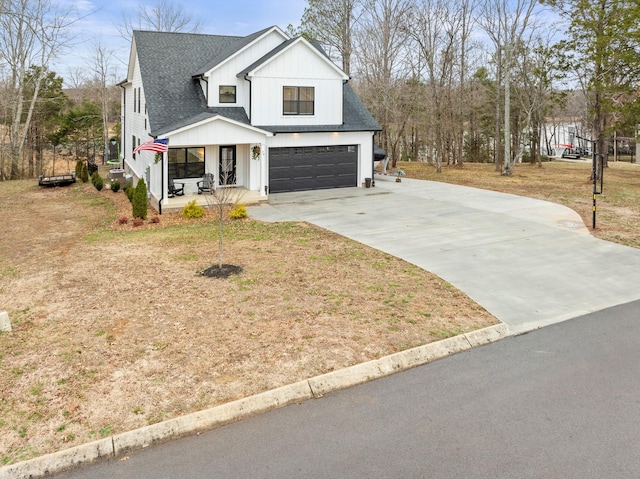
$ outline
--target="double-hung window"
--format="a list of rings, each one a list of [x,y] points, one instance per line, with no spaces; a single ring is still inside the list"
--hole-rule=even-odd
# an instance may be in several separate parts
[[[283,89],[283,115],[314,115],[314,98],[315,96],[314,87],[301,87],[285,86]]]

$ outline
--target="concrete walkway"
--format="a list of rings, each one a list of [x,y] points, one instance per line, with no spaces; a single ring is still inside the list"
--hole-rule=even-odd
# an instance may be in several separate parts
[[[434,273],[463,291],[510,327],[512,332],[521,332],[635,300],[640,299],[640,250],[603,241],[592,237],[577,213],[563,206],[538,200],[461,186],[404,178],[398,184],[393,177],[376,176],[376,187],[367,189],[356,188],[270,195],[269,203],[248,208],[250,217],[264,221],[306,221],[393,255]]]

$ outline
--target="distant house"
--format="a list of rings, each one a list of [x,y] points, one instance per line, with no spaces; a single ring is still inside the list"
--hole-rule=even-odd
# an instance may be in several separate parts
[[[214,175],[216,187],[244,188],[260,199],[266,199],[269,193],[362,186],[366,177],[371,177],[374,152],[373,138],[380,127],[351,88],[348,76],[325,55],[322,50],[301,37],[289,38],[279,27],[271,27],[244,37],[140,31],[134,31],[126,81],[122,81],[122,142],[123,162],[126,172],[135,178],[144,178],[148,186],[151,201],[160,208],[169,204],[168,185],[177,182],[184,185],[185,195],[197,193],[197,183],[207,174]],[[153,139],[168,140],[168,151],[160,155],[146,150],[133,154],[134,148]]]

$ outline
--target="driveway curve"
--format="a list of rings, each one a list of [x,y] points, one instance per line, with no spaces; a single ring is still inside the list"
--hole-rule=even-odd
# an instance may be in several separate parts
[[[591,235],[578,214],[563,206],[539,200],[462,186],[404,178],[398,183],[391,177],[376,176],[375,188],[353,188],[270,195],[269,204],[248,207],[250,217],[264,221],[305,221],[391,254],[436,274],[464,292],[510,327],[513,332],[521,332],[640,299],[640,250],[597,239]]]

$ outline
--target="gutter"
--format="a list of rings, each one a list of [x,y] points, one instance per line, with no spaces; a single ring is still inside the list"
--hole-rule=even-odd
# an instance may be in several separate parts
[[[248,117],[249,121],[251,124],[252,118],[252,83],[247,73],[244,76],[245,81],[246,81],[250,84],[249,91],[249,106]]]

